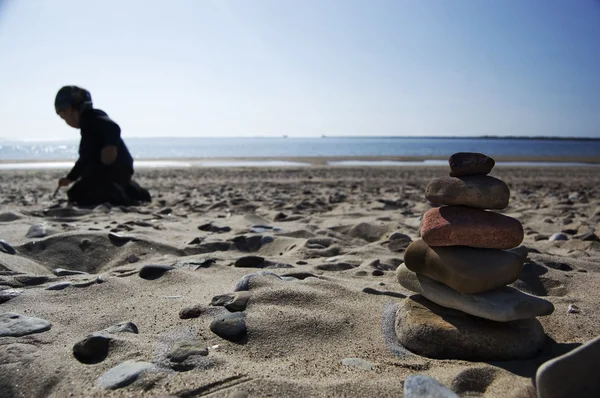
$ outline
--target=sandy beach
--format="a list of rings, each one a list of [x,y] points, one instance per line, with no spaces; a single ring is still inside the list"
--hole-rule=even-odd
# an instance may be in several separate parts
[[[336,396],[359,397],[401,397],[405,379],[412,374],[430,375],[463,397],[535,397],[535,374],[539,365],[595,337],[600,329],[600,243],[592,238],[600,221],[600,174],[595,167],[497,167],[490,174],[508,183],[511,203],[501,213],[518,219],[523,225],[529,253],[520,279],[511,286],[553,302],[556,311],[539,319],[547,335],[543,350],[533,359],[487,362],[431,359],[407,352],[397,341],[393,327],[398,303],[414,294],[397,283],[396,268],[402,263],[405,246],[388,238],[396,231],[416,241],[422,214],[433,207],[423,194],[430,179],[447,175],[449,167],[310,167],[294,168],[233,168],[139,169],[136,179],[153,193],[154,200],[150,206],[122,208],[101,205],[92,210],[66,207],[64,191],[51,198],[61,170],[3,171],[0,175],[0,238],[15,248],[16,254],[0,253],[0,289],[7,292],[0,301],[2,311],[45,320],[52,326],[47,330],[18,337],[0,337],[0,397],[193,397]],[[209,328],[214,319],[230,312],[216,296],[233,294],[235,289],[250,291],[242,317],[248,333],[236,343],[220,337]],[[90,335],[124,322],[134,323],[138,333],[111,332],[107,351],[84,364],[73,355],[73,347]],[[105,372],[127,361],[138,361],[148,367],[130,384],[113,390],[103,387]],[[206,350],[181,361],[173,361],[173,352],[184,340]],[[26,237],[33,224],[43,224],[43,236]],[[139,270],[148,265],[171,266],[150,268],[148,278],[140,277]],[[555,233],[563,233],[569,240],[548,240]],[[86,272],[69,276],[56,268]],[[580,311],[568,313],[569,305],[575,305]]]

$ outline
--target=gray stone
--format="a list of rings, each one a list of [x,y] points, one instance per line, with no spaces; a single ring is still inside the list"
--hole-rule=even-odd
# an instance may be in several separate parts
[[[431,180],[426,189],[425,195],[428,200],[433,203],[443,205],[455,205],[466,206],[483,209],[503,209],[508,206],[510,193],[508,186],[502,181],[493,177],[474,175],[475,176],[453,177],[444,177]]]
[[[231,341],[239,341],[245,339],[247,332],[247,327],[245,321],[245,314],[241,312],[234,312],[225,314],[215,317],[215,318],[210,325],[210,330],[221,338]]]
[[[499,322],[507,322],[549,315],[555,310],[551,302],[525,293],[510,287],[504,287],[485,292],[474,294],[462,294],[441,283],[422,275],[416,274],[407,269],[405,265],[400,265],[397,271],[397,278],[400,284],[407,289],[420,294],[435,303],[445,307],[461,311],[474,316]]]
[[[1,239],[0,240],[0,251],[8,254],[12,255],[16,254],[16,250],[9,244],[5,241]]]
[[[347,366],[352,367],[363,370],[373,370],[375,366],[375,365],[368,361],[358,358],[346,358],[341,361],[341,364]]]
[[[412,241],[412,239],[408,235],[398,232],[394,232],[388,238],[389,242],[388,243],[388,249],[395,252],[400,252],[405,250]]]
[[[233,294],[221,295],[213,297],[210,305],[217,306],[223,306],[231,312],[237,312],[244,311],[250,298],[252,294],[248,291],[241,291]]]
[[[11,222],[21,218],[20,216],[14,213],[10,212],[0,213],[0,222]]]
[[[194,304],[196,305],[189,306],[184,308],[180,310],[179,315],[180,319],[186,319],[197,318],[206,310],[204,306],[200,304]]]
[[[17,337],[23,336],[36,333],[40,333],[51,329],[51,323],[46,320],[39,318],[31,317],[11,312],[0,314],[0,337],[8,336]]]
[[[103,330],[103,332],[110,333],[110,334],[119,333],[129,333],[138,334],[139,332],[138,327],[134,323],[129,321],[125,321],[109,327]]]
[[[457,359],[477,361],[511,360],[531,358],[537,355],[547,340],[542,326],[537,319],[532,318],[509,322],[497,322],[471,316],[463,312],[443,307],[432,302],[419,295],[413,295],[400,303],[396,316],[395,331],[400,343],[414,353],[431,358],[442,359]]]
[[[101,362],[108,356],[110,340],[109,337],[99,334],[93,334],[78,342],[73,347],[73,356],[79,361],[85,364],[93,364]]]
[[[261,271],[259,272],[253,273],[245,275],[239,280],[234,288],[234,292],[241,291],[246,291],[250,290],[250,283],[253,278],[262,276],[267,277],[273,277],[281,280],[282,278],[278,275],[272,272],[266,271]]]
[[[6,289],[4,290],[0,290],[0,304],[8,301],[22,294],[22,290],[16,289]]]
[[[404,398],[459,398],[459,396],[451,390],[440,383],[436,380],[426,375],[410,375],[404,383]]]
[[[208,356],[208,349],[203,345],[197,342],[189,341],[182,341],[175,344],[168,355],[168,358],[173,362],[181,363],[185,361],[188,357],[196,355],[204,356]]]
[[[22,285],[31,286],[33,286],[42,284],[47,282],[51,280],[48,276],[40,275],[18,275],[13,278]]]
[[[60,268],[55,268],[57,269],[53,269],[53,273],[57,276],[61,276],[80,275],[89,275],[88,273],[83,271],[71,270]]]
[[[46,290],[53,290],[55,291],[62,290],[70,286],[72,286],[72,282],[64,281],[66,282],[60,282],[52,284],[47,287],[46,286]]]
[[[600,378],[598,377],[600,365],[600,335],[594,339],[579,347],[563,355],[546,362],[538,368],[536,376],[537,394],[538,398],[562,398],[567,397],[590,398],[600,397]]]
[[[98,387],[106,389],[116,389],[127,386],[132,383],[143,373],[150,370],[152,370],[156,367],[151,363],[147,362],[126,361],[110,369],[98,378],[96,382]]]
[[[593,232],[590,231],[580,235],[574,236],[575,239],[579,239],[583,241],[587,241],[600,242],[600,238]]]
[[[139,272],[139,277],[143,279],[150,280],[154,280],[159,278],[165,273],[174,269],[174,267],[165,265],[146,265],[141,268]]]
[[[569,240],[569,238],[566,234],[560,233],[555,233],[547,240],[552,241],[565,241]]]
[[[46,226],[43,224],[35,224],[31,226],[26,234],[27,239],[28,238],[38,238],[45,237],[47,234]]]

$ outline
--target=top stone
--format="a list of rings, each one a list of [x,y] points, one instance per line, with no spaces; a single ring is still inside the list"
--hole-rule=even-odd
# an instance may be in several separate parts
[[[491,158],[483,154],[478,153],[460,152],[450,156],[449,163],[451,169],[450,176],[455,177],[471,175],[486,175],[490,173],[496,162]]]

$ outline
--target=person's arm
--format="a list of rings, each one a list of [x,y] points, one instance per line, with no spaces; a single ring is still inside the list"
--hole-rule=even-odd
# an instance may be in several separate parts
[[[98,127],[100,131],[104,138],[104,145],[101,151],[101,160],[103,164],[107,165],[111,165],[116,161],[118,153],[118,146],[120,139],[120,127],[113,121],[106,117],[107,118],[102,118],[102,122],[100,123]]]
[[[66,178],[70,181],[73,182],[80,178],[82,176],[84,167],[84,163],[81,157],[76,161],[76,162],[74,166],[68,174]]]

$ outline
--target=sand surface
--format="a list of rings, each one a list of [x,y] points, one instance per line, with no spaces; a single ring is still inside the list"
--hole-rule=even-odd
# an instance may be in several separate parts
[[[503,213],[519,219],[525,227],[525,245],[531,249],[522,277],[514,286],[552,301],[557,311],[540,319],[549,339],[541,355],[532,360],[491,363],[428,359],[406,352],[394,339],[393,324],[396,305],[411,293],[397,284],[394,269],[402,262],[403,252],[390,250],[388,236],[396,230],[417,240],[420,216],[432,206],[424,198],[425,187],[430,179],[448,174],[448,167],[396,168],[309,168],[199,169],[146,169],[139,172],[138,181],[152,191],[155,201],[148,207],[79,209],[65,207],[64,194],[50,198],[61,171],[26,171],[2,172],[0,182],[0,236],[17,250],[16,256],[0,252],[0,287],[23,290],[21,295],[0,305],[1,313],[14,312],[51,321],[51,330],[21,337],[0,337],[0,397],[81,397],[204,396],[227,397],[236,392],[246,392],[251,397],[274,396],[299,397],[312,396],[401,397],[405,377],[418,373],[431,375],[463,396],[533,397],[535,371],[542,362],[595,337],[600,329],[600,243],[573,237],[596,229],[600,220],[600,174],[593,168],[499,168],[491,174],[506,181],[511,190],[511,202]],[[262,271],[296,277],[257,276],[250,280],[251,297],[246,310],[247,338],[235,344],[219,337],[208,329],[212,319],[228,310],[210,305],[212,297],[230,293],[245,274]],[[140,334],[115,333],[107,358],[96,364],[81,364],[72,354],[73,345],[88,335],[124,321],[136,323]],[[153,362],[157,369],[144,373],[127,387],[103,391],[95,382],[103,373],[127,360]],[[174,367],[164,358],[178,340],[193,340],[211,348],[208,356],[196,358],[186,369]],[[240,268],[232,265],[239,257],[256,254],[283,268]],[[146,264],[176,265],[175,269],[154,280],[141,279],[136,272]],[[47,238],[26,238],[30,225],[42,223],[47,227]],[[180,309],[199,304],[202,312],[198,318],[180,319]],[[91,275],[54,276],[55,267],[84,271]],[[345,358],[359,358],[370,363],[364,368],[341,364]],[[68,280],[75,284],[60,291],[45,290],[49,285]],[[568,241],[548,241],[547,237],[565,230]],[[128,242],[108,239],[111,232],[131,238]],[[566,313],[571,303],[579,307],[580,313]],[[258,232],[249,232],[254,225],[271,227]]]

